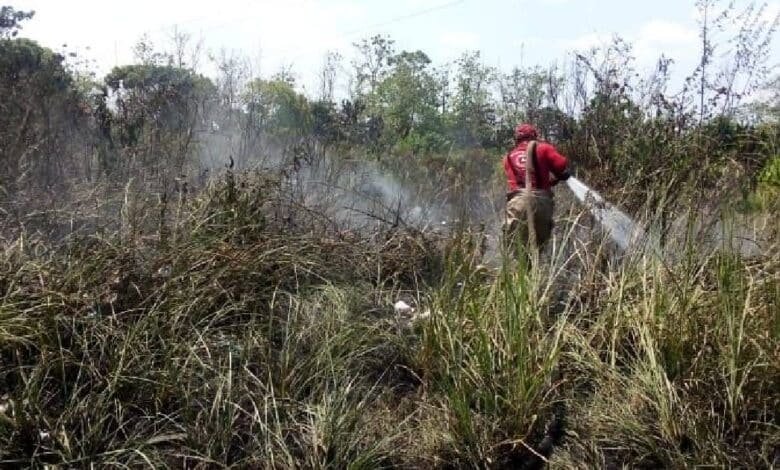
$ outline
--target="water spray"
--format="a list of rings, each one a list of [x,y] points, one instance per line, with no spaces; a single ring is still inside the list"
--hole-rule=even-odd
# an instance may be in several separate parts
[[[574,194],[588,209],[593,216],[602,226],[611,239],[624,251],[630,246],[645,239],[645,233],[641,226],[635,222],[632,218],[613,205],[605,201],[603,197],[574,176],[565,181]]]

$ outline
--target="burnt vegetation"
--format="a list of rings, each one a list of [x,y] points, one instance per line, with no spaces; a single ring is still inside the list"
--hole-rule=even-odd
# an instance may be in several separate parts
[[[680,468],[694,466],[772,468],[780,464],[780,256],[777,220],[780,196],[780,88],[767,59],[778,18],[767,20],[766,5],[750,4],[741,10],[714,0],[700,0],[701,60],[679,89],[671,89],[672,60],[663,56],[648,77],[637,73],[631,45],[617,37],[610,45],[574,54],[562,65],[502,71],[484,64],[478,52],[466,52],[455,63],[438,65],[423,51],[399,51],[391,37],[377,36],[358,41],[351,64],[335,51],[325,55],[316,97],[302,95],[290,70],[255,77],[243,56],[226,51],[207,55],[219,72],[212,78],[198,72],[205,53],[195,39],[177,30],[163,46],[144,38],[135,47],[137,60],[98,78],[76,53],[48,49],[18,34],[34,13],[0,9],[0,415],[0,467],[305,468]],[[599,236],[587,235],[587,215],[562,195],[553,242],[539,265],[520,266],[495,247],[495,211],[503,200],[500,161],[518,121],[531,121],[573,161],[575,173],[659,234],[674,256],[637,251],[616,259]],[[337,83],[349,77],[349,96],[337,99]],[[758,253],[739,249],[744,237],[754,238]],[[392,307],[401,298],[414,309],[401,314]],[[704,242],[714,225],[721,237],[716,245]]]

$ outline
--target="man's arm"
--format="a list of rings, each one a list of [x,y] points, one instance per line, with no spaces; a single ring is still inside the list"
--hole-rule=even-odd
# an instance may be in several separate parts
[[[559,181],[565,181],[571,176],[568,167],[568,159],[559,153],[551,144],[544,143],[540,145],[540,154],[547,164],[555,178],[551,183],[555,184]]]
[[[503,159],[504,170],[506,174],[509,187],[510,190],[517,190],[520,186],[516,176],[514,170],[511,166],[510,160],[509,158],[509,154],[506,154]]]

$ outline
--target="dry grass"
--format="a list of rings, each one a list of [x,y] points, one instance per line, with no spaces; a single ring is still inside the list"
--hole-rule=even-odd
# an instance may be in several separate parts
[[[286,195],[283,184],[266,174],[228,175],[201,193],[173,201],[136,197],[130,187],[118,202],[122,222],[97,234],[75,233],[56,243],[29,230],[18,230],[4,243],[0,264],[0,462],[8,466],[108,466],[192,468],[537,468],[548,460],[555,468],[712,466],[767,468],[777,464],[780,441],[777,411],[780,407],[780,294],[777,244],[751,263],[725,252],[707,252],[694,244],[673,262],[646,255],[610,263],[600,243],[582,241],[574,224],[562,223],[548,261],[531,269],[506,262],[495,273],[479,265],[479,240],[467,230],[446,240],[428,233],[384,225],[372,231],[352,231]],[[404,297],[431,316],[410,326],[396,318],[391,304]]]

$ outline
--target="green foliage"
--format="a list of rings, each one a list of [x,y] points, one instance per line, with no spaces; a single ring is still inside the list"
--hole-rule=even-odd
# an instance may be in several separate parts
[[[303,136],[310,132],[312,124],[309,104],[305,97],[297,93],[289,82],[282,80],[262,80],[258,79],[249,83],[243,99],[246,104],[249,120],[262,129],[269,133],[288,137],[293,136]]]
[[[9,86],[14,82],[20,81],[43,94],[50,94],[63,91],[71,84],[72,79],[63,66],[64,57],[40,46],[36,42],[26,39],[17,39],[15,40],[0,40],[0,79]]]
[[[432,318],[425,326],[418,360],[427,380],[433,385],[432,392],[441,394],[449,415],[450,448],[443,450],[457,467],[481,467],[490,461],[497,468],[509,468],[534,458],[527,448],[515,444],[519,442],[537,442],[544,425],[552,420],[554,402],[550,400],[551,387],[560,352],[563,321],[549,327],[534,274],[524,269],[511,269],[508,262],[495,281],[485,281],[485,272],[473,266],[471,241],[467,234],[458,243],[448,259],[449,265],[440,289],[431,300]]]
[[[311,114],[312,126],[311,133],[317,138],[325,142],[335,142],[341,140],[343,134],[343,130],[340,125],[338,119],[336,106],[334,102],[320,100],[311,103]]]
[[[409,133],[405,138],[398,140],[393,148],[393,152],[402,155],[411,155],[416,156],[425,155],[425,159],[433,158],[433,153],[445,150],[449,143],[446,135],[432,131],[425,132],[416,130]]]
[[[391,59],[395,54],[395,41],[385,36],[377,35],[367,39],[363,39],[358,43],[354,43],[353,45],[358,55],[357,59],[352,63],[355,73],[356,82],[355,87],[355,94],[358,98],[375,92],[380,82],[386,77],[389,72],[391,64]]]
[[[747,198],[744,202],[744,208],[749,212],[756,213],[765,212],[774,213],[780,209],[780,157],[776,156],[767,162],[766,166],[759,172],[757,183],[754,189],[748,194]]]
[[[114,68],[105,78],[105,83],[113,89],[117,90],[121,87],[138,92],[151,92],[156,91],[174,93],[178,95],[185,95],[199,93],[204,95],[214,93],[216,90],[210,80],[202,76],[197,75],[188,70],[170,66],[138,65],[128,65]]]
[[[770,159],[765,167],[761,172],[758,179],[759,182],[762,183],[780,188],[780,156],[775,156],[771,159]]]
[[[131,149],[149,167],[157,166],[179,172],[186,164],[193,138],[193,130],[201,121],[201,117],[208,113],[215,98],[216,89],[210,80],[191,71],[171,66],[141,64],[116,67],[105,77],[105,84],[115,95],[119,112],[118,116],[110,116],[106,109],[107,92],[103,96],[104,103],[97,103],[96,114],[103,133],[115,137],[121,149]],[[118,170],[115,156],[110,155],[116,152],[111,139],[109,143],[113,146],[101,155],[101,163],[105,172],[112,173]]]
[[[465,53],[456,63],[458,71],[456,77],[455,90],[452,102],[452,114],[449,119],[449,125],[453,141],[456,145],[467,148],[480,146],[490,148],[494,146],[495,140],[494,126],[496,122],[494,106],[490,98],[490,89],[495,73],[493,69],[482,64],[479,52]]]
[[[382,119],[384,125],[383,136],[388,142],[385,146],[391,146],[396,142],[410,151],[417,152],[436,151],[443,142],[436,136],[442,132],[442,119],[438,109],[437,90],[434,77],[429,69],[430,60],[422,51],[410,52],[404,51],[389,59],[389,64],[394,68],[378,86],[376,92],[370,99],[372,104],[368,111]]]
[[[55,153],[67,147],[72,137],[80,134],[74,127],[84,128],[84,116],[79,102],[80,98],[73,88],[73,79],[63,65],[64,57],[27,39],[0,39],[0,94],[3,98],[0,102],[0,138],[4,143],[0,148],[0,159],[5,169],[0,177],[0,184],[14,185],[18,178],[27,175],[29,184],[44,182],[51,185],[61,178],[65,169],[50,164]]]

